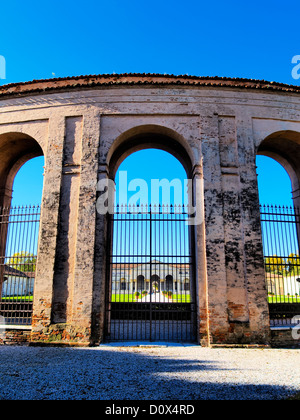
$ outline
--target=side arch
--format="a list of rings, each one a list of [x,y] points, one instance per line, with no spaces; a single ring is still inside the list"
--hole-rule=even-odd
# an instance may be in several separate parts
[[[282,165],[287,172],[291,180],[294,205],[296,207],[300,207],[300,132],[289,130],[275,132],[267,136],[259,145],[257,149],[257,155],[263,155],[272,158]]]
[[[300,268],[299,250],[300,246],[300,225],[299,221],[300,195],[300,132],[288,130],[273,132],[262,140],[257,150],[257,155],[263,155],[271,158],[278,162],[286,171],[291,181],[294,209],[286,206],[278,206],[276,199],[278,192],[274,195],[274,203],[261,203],[261,229],[264,260],[265,280],[267,291],[271,326],[289,325],[293,316],[297,314],[299,310],[297,297],[299,288],[297,279]]]
[[[9,207],[10,205],[12,194],[12,188],[15,176],[21,167],[29,160],[36,157],[44,156],[44,153],[39,143],[32,137],[24,133],[12,132],[11,132],[0,135],[0,207]]]
[[[0,305],[1,313],[11,321],[11,305],[7,297],[13,297],[15,314],[15,323],[31,323],[33,302],[31,300],[33,293],[37,260],[37,256],[40,215],[40,207],[17,207],[11,208],[11,203],[13,191],[13,184],[17,173],[26,162],[35,157],[44,156],[41,146],[34,138],[24,133],[16,132],[0,133],[0,240]],[[8,277],[9,285],[3,288],[5,278]]]

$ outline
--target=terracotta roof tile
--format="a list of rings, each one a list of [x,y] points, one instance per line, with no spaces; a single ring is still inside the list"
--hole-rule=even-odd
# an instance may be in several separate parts
[[[240,78],[214,77],[204,77],[184,75],[143,74],[131,73],[125,73],[123,74],[114,74],[92,75],[57,78],[37,80],[26,82],[16,83],[0,86],[0,99],[9,96],[17,96],[29,94],[34,94],[50,92],[58,90],[63,90],[112,86],[115,85],[141,86],[164,85],[215,87],[257,90],[263,90],[290,93],[300,93],[300,86],[291,85],[280,83],[260,80]]]

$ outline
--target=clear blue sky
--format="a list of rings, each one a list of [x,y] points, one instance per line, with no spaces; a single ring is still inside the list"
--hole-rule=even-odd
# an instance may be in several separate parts
[[[299,25],[300,3],[296,1],[283,2],[275,0],[271,1],[214,1],[188,0],[184,2],[176,0],[154,0],[150,2],[139,0],[112,0],[108,1],[92,0],[86,3],[70,1],[29,1],[12,0],[1,3],[0,54],[7,58],[7,83],[52,77],[52,73],[59,77],[87,74],[134,72],[153,72],[162,73],[256,78],[287,83],[296,83],[291,76],[291,60],[294,55],[300,54],[300,38]]]
[[[146,180],[150,190],[151,178],[161,179],[166,178],[172,181],[175,177],[183,180],[186,178],[186,174],[181,164],[171,155],[165,152],[153,149],[138,152],[129,156],[120,166],[119,170],[116,176],[117,181],[120,171],[127,171],[128,186],[131,180],[138,177]],[[260,193],[260,201],[264,204],[292,205],[291,186],[290,178],[282,166],[272,159],[264,156],[257,156],[257,163],[258,182]],[[15,179],[14,186],[13,205],[35,205],[39,204],[41,200],[43,181],[43,172],[44,158],[41,157],[33,159],[25,164],[20,170]],[[134,194],[134,192],[128,192],[128,198]]]
[[[0,85],[4,84],[44,78],[74,76],[83,74],[118,73],[129,72],[183,74],[202,76],[222,76],[261,79],[299,85],[300,81],[292,78],[292,57],[300,54],[300,36],[299,25],[300,5],[299,1],[253,1],[249,2],[231,1],[199,1],[155,0],[151,2],[115,0],[106,1],[92,0],[86,3],[70,1],[21,1],[11,0],[1,4],[0,53],[6,60],[6,80],[0,80]],[[19,188],[15,185],[16,202],[35,202],[40,199],[32,193],[39,188],[34,183],[31,187],[26,175],[24,166]],[[25,193],[25,197],[17,195],[18,190]],[[39,168],[44,164],[37,159]],[[29,178],[34,170],[29,169]]]

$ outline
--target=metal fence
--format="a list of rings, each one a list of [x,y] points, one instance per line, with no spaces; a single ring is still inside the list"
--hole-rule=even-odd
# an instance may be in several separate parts
[[[111,248],[109,258],[109,274],[106,299],[106,339],[110,341],[138,340],[145,341],[168,341],[187,342],[195,340],[195,332],[196,310],[194,290],[194,257],[191,242],[191,227],[186,223],[189,216],[184,206],[141,206],[134,207],[116,206],[114,215],[110,215]]]
[[[0,315],[5,318],[5,324],[22,325],[31,325],[35,274],[40,216],[40,206],[25,206],[23,207],[18,207],[0,208]]]
[[[193,227],[187,224],[188,212],[184,206],[175,207],[171,206],[139,206],[130,208],[117,205],[114,215],[110,215],[110,240],[108,278],[106,300],[106,338],[110,340],[154,340],[193,341],[195,337],[196,306],[194,292],[194,272]],[[6,324],[31,325],[40,214],[40,206],[25,206],[21,207],[0,208],[0,316],[4,316]],[[271,325],[288,325],[292,323],[293,316],[300,315],[300,210],[295,207],[260,205],[266,283],[271,321]]]
[[[298,208],[283,206],[261,205],[260,208],[263,244],[266,282],[271,322],[271,326],[282,325],[289,325],[293,323],[293,317],[300,314],[300,260],[299,251],[300,229],[300,213]]]

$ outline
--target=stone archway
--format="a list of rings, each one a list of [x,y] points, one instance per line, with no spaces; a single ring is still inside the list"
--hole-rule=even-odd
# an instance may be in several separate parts
[[[97,199],[97,182],[102,179],[114,179],[114,173],[120,161],[128,154],[142,147],[160,147],[173,153],[185,167],[189,178],[201,181],[202,221],[195,229],[196,283],[198,326],[198,340],[201,345],[267,343],[270,339],[270,327],[265,285],[255,162],[255,152],[278,155],[293,179],[294,201],[299,187],[298,158],[299,108],[299,88],[282,84],[240,79],[160,75],[125,74],[85,76],[28,82],[0,87],[0,134],[6,136],[7,145],[17,140],[15,162],[10,159],[11,175],[21,163],[21,159],[27,159],[19,141],[29,144],[35,138],[46,156],[40,240],[31,341],[36,342],[90,345],[100,343],[103,339],[107,242],[108,235],[106,216],[97,214],[95,207]],[[9,202],[11,193],[9,179],[5,178],[1,193]],[[7,136],[7,132],[16,133],[16,137]],[[35,147],[27,152],[36,154]],[[149,285],[149,279],[145,279],[145,286]]]
[[[157,222],[150,204],[150,209],[144,220],[147,224],[150,252],[145,256],[141,257],[137,256],[137,265],[144,267],[139,277],[143,276],[148,282],[148,296],[140,297],[144,307],[137,312],[135,317],[135,303],[129,300],[126,306],[130,306],[128,314],[124,305],[125,298],[112,297],[113,286],[112,281],[117,275],[114,271],[118,260],[123,262],[118,263],[120,272],[125,269],[136,269],[129,256],[119,255],[119,251],[115,249],[113,242],[115,238],[114,229],[120,233],[121,227],[119,222],[127,224],[127,233],[132,229],[131,225],[135,222],[133,217],[124,216],[121,220],[118,210],[108,226],[108,249],[112,250],[108,258],[108,269],[106,282],[105,339],[114,341],[137,339],[155,341],[165,340],[167,336],[172,341],[197,341],[197,309],[198,305],[196,300],[195,233],[194,226],[185,227],[186,233],[182,233],[182,241],[187,243],[185,250],[185,259],[180,255],[170,255],[165,262],[161,261],[159,255],[151,256],[153,227]],[[187,145],[188,152],[184,146],[184,139],[177,140],[181,137],[171,130],[163,127],[141,126],[122,135],[116,141],[119,147],[112,146],[113,152],[108,152],[108,176],[113,179],[121,162],[132,153],[149,148],[167,151],[179,160],[185,170],[187,177],[191,177],[193,170],[189,149]],[[173,299],[164,294],[161,281],[163,274],[169,270],[166,266],[171,267],[173,261],[177,266],[187,264],[191,276],[190,283],[191,289],[185,291],[184,301],[180,293]],[[165,218],[165,223],[176,224],[176,218],[172,213],[169,219]],[[122,322],[125,327],[123,328],[124,334],[120,334],[120,329],[118,324]],[[143,316],[147,325],[143,326],[138,317]],[[186,212],[180,222],[185,222]],[[137,227],[142,218],[137,217]],[[164,223],[163,216],[161,216],[160,223]],[[140,262],[146,258],[148,258],[148,262]],[[170,268],[171,273],[176,268]],[[128,256],[128,261],[123,261]],[[124,317],[121,321],[120,314]],[[161,259],[167,257],[161,255]],[[126,290],[130,290],[129,284]],[[141,252],[137,250],[134,254]]]
[[[266,286],[268,295],[271,326],[279,327],[283,325],[289,325],[293,316],[297,315],[300,309],[299,290],[300,258],[300,181],[300,132],[289,130],[275,132],[267,136],[260,144],[257,150],[257,154],[266,156],[275,160],[285,169],[291,181],[293,206],[278,205],[276,194],[271,203],[261,203],[260,209]]]
[[[295,207],[300,207],[300,164],[299,166],[300,158],[300,132],[289,130],[275,132],[267,136],[259,145],[257,150],[257,154],[267,156],[272,158],[282,165],[289,175],[292,185],[292,189],[293,199]]]
[[[12,186],[16,174],[24,163],[33,158],[44,155],[41,147],[35,139],[28,135],[23,133],[9,132],[11,133],[0,134],[0,207],[9,207],[10,205],[12,193]]]
[[[31,324],[33,307],[33,294],[35,278],[40,217],[40,203],[32,203],[38,206],[27,206],[11,207],[14,179],[20,168],[28,161],[36,157],[43,156],[43,150],[37,141],[27,134],[15,132],[0,134],[0,303],[1,313],[8,324]]]
[[[117,137],[111,146],[107,154],[107,160],[109,168],[109,176],[114,179],[117,169],[123,160],[128,156],[137,151],[152,148],[160,149],[170,153],[181,163],[185,170],[188,177],[192,175],[192,169],[195,164],[196,157],[195,159],[194,153],[189,144],[184,138],[184,137],[172,129],[154,124],[146,124],[129,129]]]

